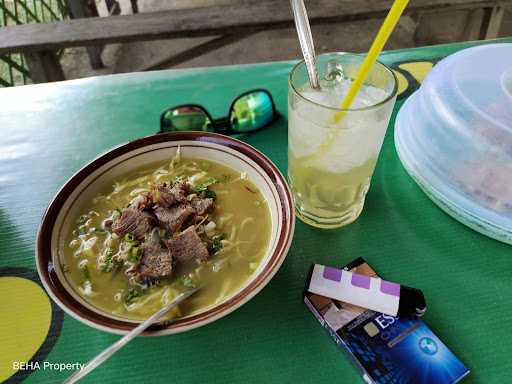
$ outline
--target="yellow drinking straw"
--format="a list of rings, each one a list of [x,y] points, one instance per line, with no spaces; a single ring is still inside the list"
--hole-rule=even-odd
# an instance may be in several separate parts
[[[340,109],[348,109],[351,105],[370,71],[391,34],[393,31],[400,17],[408,4],[409,0],[395,0],[382,25],[368,53],[358,71],[355,79],[351,85],[347,94],[340,104]],[[339,122],[345,114],[345,111],[340,111],[335,114],[335,122]]]

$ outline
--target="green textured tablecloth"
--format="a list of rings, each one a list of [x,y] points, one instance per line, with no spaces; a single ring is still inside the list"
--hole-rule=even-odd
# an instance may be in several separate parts
[[[298,222],[292,247],[281,269],[264,290],[243,307],[226,317],[202,328],[172,336],[136,339],[85,379],[83,383],[293,383],[362,383],[358,372],[330,339],[301,301],[301,293],[309,265],[313,262],[340,266],[359,256],[365,257],[383,277],[423,289],[430,305],[424,320],[472,371],[464,383],[505,383],[511,381],[511,327],[512,261],[510,247],[472,231],[438,209],[409,177],[398,160],[393,144],[393,124],[396,111],[429,67],[430,63],[408,64],[409,61],[433,61],[473,44],[455,44],[383,53],[381,59],[401,73],[401,95],[395,109],[362,215],[356,222],[341,230],[325,231],[315,229]],[[41,291],[35,270],[34,245],[37,227],[45,207],[61,185],[85,163],[113,146],[157,131],[159,112],[169,106],[190,102],[204,105],[216,117],[224,116],[234,96],[253,88],[266,88],[271,92],[283,117],[270,128],[243,138],[270,157],[285,174],[287,165],[287,76],[294,62],[289,62],[115,75],[50,84],[26,86],[0,90],[0,369],[0,381],[11,375],[11,382],[46,383],[59,382],[72,372],[44,369],[43,362],[62,363],[86,362],[120,337],[92,329],[65,315]],[[40,361],[40,369],[12,371],[12,359]],[[407,79],[410,87],[404,91]]]

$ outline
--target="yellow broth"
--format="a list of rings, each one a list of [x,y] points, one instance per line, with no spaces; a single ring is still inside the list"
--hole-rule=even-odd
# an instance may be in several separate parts
[[[78,294],[95,307],[107,313],[131,319],[145,319],[174,297],[194,285],[202,285],[202,289],[166,317],[186,316],[197,313],[222,301],[244,284],[259,266],[268,247],[271,229],[270,213],[266,202],[260,191],[245,175],[215,162],[190,158],[179,159],[179,155],[169,164],[153,164],[124,176],[105,192],[95,197],[88,208],[76,219],[77,225],[65,243],[63,269],[68,280]],[[132,285],[125,274],[126,265],[114,272],[103,272],[100,267],[100,258],[109,247],[118,253],[121,239],[102,229],[102,221],[111,216],[113,210],[125,208],[135,196],[144,191],[148,191],[154,183],[169,182],[178,178],[186,178],[196,186],[213,178],[219,181],[208,187],[216,193],[216,209],[208,216],[216,225],[215,232],[223,234],[222,247],[205,262],[196,261],[176,268],[172,278],[160,281],[157,285],[151,285],[144,289],[144,293],[128,305],[125,300]]]

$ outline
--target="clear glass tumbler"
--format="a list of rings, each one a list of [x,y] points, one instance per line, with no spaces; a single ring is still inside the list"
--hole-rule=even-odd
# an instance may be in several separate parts
[[[322,54],[316,58],[321,90],[317,91],[310,89],[304,61],[299,62],[291,71],[289,77],[288,112],[288,176],[294,198],[297,215],[303,221],[316,227],[327,228],[337,228],[353,222],[361,213],[366,195],[397,95],[397,81],[392,71],[382,63],[376,62],[350,109],[343,110],[338,108],[364,58],[363,55],[344,53]]]

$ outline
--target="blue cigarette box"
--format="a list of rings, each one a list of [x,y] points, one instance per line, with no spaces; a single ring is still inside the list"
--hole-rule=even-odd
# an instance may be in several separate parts
[[[470,372],[463,364],[431,330],[422,320],[416,317],[395,317],[376,312],[308,292],[309,280],[308,278],[304,299],[306,305],[339,346],[347,352],[355,364],[361,371],[364,379],[367,383],[388,384],[450,384],[458,382]],[[344,269],[370,276],[376,276],[375,272],[364,259],[360,258],[344,267]]]

